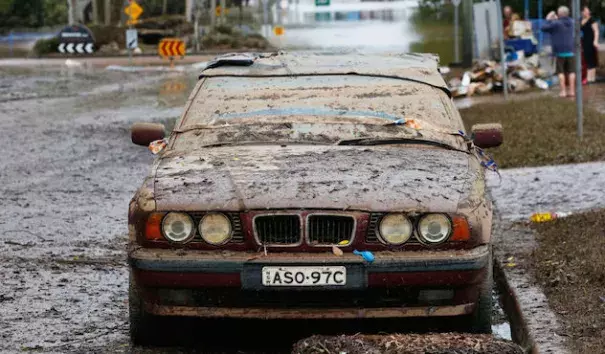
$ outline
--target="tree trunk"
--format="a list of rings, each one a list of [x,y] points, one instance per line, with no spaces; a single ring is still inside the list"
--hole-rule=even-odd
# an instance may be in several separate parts
[[[94,24],[97,25],[99,24],[99,13],[98,2],[97,0],[93,0],[91,1],[92,5],[92,19]]]
[[[168,0],[163,0],[162,15],[166,15],[168,11]]]
[[[112,11],[111,0],[104,0],[105,10],[104,21],[106,26],[110,26],[111,24],[111,13]]]

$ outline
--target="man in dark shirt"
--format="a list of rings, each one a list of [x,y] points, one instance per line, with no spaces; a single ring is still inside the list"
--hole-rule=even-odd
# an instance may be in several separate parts
[[[560,83],[561,90],[560,95],[562,97],[568,96],[572,97],[575,96],[575,62],[574,53],[575,49],[574,42],[574,23],[573,19],[569,17],[569,8],[565,6],[558,7],[557,14],[550,12],[546,18],[546,23],[542,26],[542,30],[551,34],[553,54],[556,56],[556,65]],[[569,90],[565,90],[568,86]]]

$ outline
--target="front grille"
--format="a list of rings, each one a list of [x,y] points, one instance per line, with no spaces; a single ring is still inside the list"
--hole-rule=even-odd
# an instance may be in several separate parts
[[[266,245],[298,245],[301,241],[301,230],[300,219],[298,215],[266,215],[255,217],[254,222],[255,232],[257,237],[261,244]]]
[[[343,241],[351,242],[355,226],[355,220],[352,216],[332,215],[310,215],[308,218],[308,234],[310,245],[336,245]]]
[[[370,219],[366,238],[366,242],[371,243],[378,243],[380,242],[378,238],[378,223],[382,217],[384,215],[380,213],[373,213],[370,215]]]

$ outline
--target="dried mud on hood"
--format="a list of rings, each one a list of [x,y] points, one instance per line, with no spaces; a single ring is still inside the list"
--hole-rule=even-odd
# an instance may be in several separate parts
[[[461,202],[471,195],[475,181],[484,179],[475,159],[470,154],[442,149],[410,146],[403,147],[287,146],[248,146],[215,148],[179,155],[166,156],[157,162],[154,188],[157,210],[243,210],[273,208],[277,209],[296,208],[324,208],[329,209],[422,211],[431,209],[446,212],[455,212]]]

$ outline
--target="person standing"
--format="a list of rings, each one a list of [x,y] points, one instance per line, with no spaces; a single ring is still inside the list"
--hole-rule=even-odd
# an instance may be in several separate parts
[[[597,22],[592,18],[590,10],[588,6],[584,6],[582,12],[581,30],[582,34],[582,46],[587,70],[586,79],[588,83],[595,82],[596,78],[596,69],[598,62],[597,58],[599,44],[599,27]]]
[[[503,28],[505,40],[506,39],[510,38],[509,37],[510,28],[512,24],[512,21],[513,11],[511,6],[505,6],[503,9]]]
[[[542,31],[550,33],[552,38],[552,45],[553,53],[556,57],[556,66],[561,88],[560,97],[571,97],[575,96],[575,63],[574,52],[575,48],[574,43],[574,21],[569,15],[569,8],[565,6],[558,7],[556,15],[553,10],[546,16],[546,22],[542,27]]]

